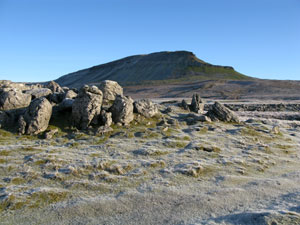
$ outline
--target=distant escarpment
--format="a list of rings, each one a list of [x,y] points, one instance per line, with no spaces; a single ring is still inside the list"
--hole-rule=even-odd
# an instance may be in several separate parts
[[[252,78],[239,73],[229,66],[219,66],[210,64],[199,59],[191,52],[185,51],[177,51],[173,52],[161,52],[144,55],[137,55],[128,57],[108,63],[96,66],[65,75],[56,80],[61,86],[65,86],[79,88],[85,84],[96,84],[106,80],[114,80],[121,84],[126,86],[131,85],[152,84],[150,85],[177,83],[199,80],[250,80]]]

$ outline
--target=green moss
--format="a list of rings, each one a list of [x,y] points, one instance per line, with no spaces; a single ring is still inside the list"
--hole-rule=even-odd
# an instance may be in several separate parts
[[[179,133],[180,132],[176,129],[172,128],[169,128],[165,131],[161,130],[163,131],[161,131],[164,136],[169,137],[174,134]]]
[[[277,148],[283,150],[284,153],[289,154],[294,152],[293,147],[294,146],[288,145],[278,144],[274,146]]]
[[[159,161],[152,162],[148,165],[152,168],[157,168],[158,167],[163,168],[167,165],[166,164],[163,160],[159,160]]]
[[[38,136],[36,135],[23,135],[18,138],[21,140],[37,140],[38,138]]]
[[[172,141],[168,142],[164,145],[169,148],[174,148],[178,149],[185,148],[188,144],[188,142],[184,141]]]
[[[8,209],[9,207],[13,205],[13,203],[15,200],[15,196],[11,194],[11,195],[8,196],[4,199],[0,201],[0,212],[1,212]]]
[[[42,206],[48,205],[49,204],[56,203],[62,201],[66,199],[68,195],[68,193],[64,191],[39,191],[41,192],[36,192],[31,195],[31,201],[33,201],[34,202],[29,205],[29,208],[36,208]]]
[[[198,134],[202,135],[207,133],[208,132],[208,128],[207,127],[203,127],[199,130],[201,131],[198,131]]]
[[[22,178],[20,177],[16,177],[12,179],[11,182],[11,183],[15,185],[19,185],[25,183],[25,180]]]
[[[43,151],[41,149],[29,146],[25,147],[22,147],[20,150],[28,152],[35,151]]]
[[[80,143],[76,142],[72,142],[71,144],[70,142],[69,148],[78,148],[80,145]]]
[[[280,149],[284,150],[292,148],[292,146],[288,145],[287,145],[278,144],[274,146],[277,148],[281,148]]]
[[[0,156],[6,156],[10,155],[10,151],[5,150],[1,150],[0,152]]]
[[[184,141],[191,141],[191,138],[189,136],[185,136],[181,139]]]
[[[0,129],[0,137],[4,138],[3,137],[5,138],[10,137],[11,137],[14,135],[10,132],[6,131],[2,129]]]
[[[98,145],[102,145],[103,144],[108,140],[109,140],[110,134],[107,133],[103,135],[98,139],[94,141],[94,144]]]
[[[48,162],[50,161],[47,159],[41,159],[34,162],[34,164],[38,166],[43,165],[44,165]]]
[[[153,152],[149,155],[154,156],[160,156],[169,154],[169,152],[167,151],[163,151],[157,150]]]
[[[249,126],[242,128],[240,132],[242,133],[240,134],[246,137],[251,137],[255,142],[259,141],[263,141],[265,143],[270,143],[274,141],[274,136],[271,135],[263,132],[261,132],[253,128]]]
[[[101,154],[99,153],[92,153],[91,152],[90,157],[97,157],[97,158],[101,156]]]
[[[131,132],[128,132],[126,136],[128,137],[126,138],[134,138],[135,137],[134,132],[130,131]]]

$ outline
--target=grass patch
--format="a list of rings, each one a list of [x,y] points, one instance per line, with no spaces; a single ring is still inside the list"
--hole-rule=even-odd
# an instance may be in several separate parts
[[[163,168],[167,165],[166,164],[163,160],[157,160],[159,161],[150,162],[149,165],[151,168],[155,168],[160,167],[158,168]]]
[[[10,151],[5,150],[1,150],[0,152],[0,156],[6,156],[10,155]]]
[[[36,192],[31,195],[31,200],[35,202],[31,204],[30,203],[29,208],[36,208],[42,206],[43,206],[54,203],[60,202],[66,199],[68,195],[68,193],[64,191],[39,191],[41,192]]]
[[[179,131],[173,128],[170,128],[170,127],[165,131],[161,130],[163,131],[161,131],[164,136],[168,137],[172,136],[172,135],[177,133],[178,135]]]
[[[29,146],[25,147],[22,147],[20,150],[28,152],[37,151],[43,151],[41,149]]]
[[[174,148],[178,149],[185,148],[188,144],[188,142],[180,141],[172,141],[168,142],[164,145],[169,148]]]
[[[78,148],[80,145],[80,143],[76,142],[71,143],[69,144],[69,148]]]
[[[15,136],[10,132],[6,131],[2,129],[0,129],[0,136],[5,138]]]
[[[207,127],[203,127],[199,130],[201,131],[198,131],[198,134],[202,135],[207,133],[208,132],[208,128]]]
[[[25,183],[25,180],[23,178],[19,177],[16,177],[11,180],[11,184],[18,185]]]

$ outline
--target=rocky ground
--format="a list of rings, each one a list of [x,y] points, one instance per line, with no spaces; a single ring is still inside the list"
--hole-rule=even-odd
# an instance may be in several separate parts
[[[211,122],[199,122],[194,116],[174,103],[163,103],[158,107],[161,113],[156,117],[140,121],[138,115],[129,126],[113,126],[113,130],[109,134],[94,136],[81,131],[71,132],[61,130],[50,140],[40,139],[36,136],[23,135],[19,136],[1,129],[0,164],[0,198],[1,224],[300,224],[300,174],[299,170],[300,160],[299,148],[300,132],[300,121],[257,118],[253,114],[251,119],[239,112],[241,123]]]
[[[273,224],[300,224],[300,156],[299,149],[300,139],[299,102],[269,102],[265,104],[254,101],[250,102],[224,101],[217,103],[212,99],[206,103],[197,95],[183,101],[176,99],[154,99],[155,104],[149,100],[134,100],[123,95],[121,87],[116,82],[106,81],[99,87],[86,85],[78,91],[62,88],[53,82],[44,86],[27,87],[9,83],[0,90],[0,172],[0,224]]]

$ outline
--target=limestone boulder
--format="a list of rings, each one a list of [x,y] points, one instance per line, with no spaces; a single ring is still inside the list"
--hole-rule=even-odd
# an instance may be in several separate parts
[[[30,94],[34,100],[36,98],[46,97],[52,94],[52,91],[50,89],[46,88],[35,88],[25,91],[26,94]]]
[[[72,99],[76,98],[78,94],[74,91],[72,90],[68,90],[65,94],[64,98],[67,98]]]
[[[188,104],[185,99],[183,99],[180,105],[183,109],[189,111],[190,109]]]
[[[147,118],[150,118],[158,114],[159,113],[157,105],[152,102],[151,100],[147,99],[140,99],[142,100],[135,101],[134,104],[134,112],[144,116]]]
[[[49,89],[54,93],[64,93],[64,91],[60,85],[54,81],[52,81],[48,82],[45,86],[44,84],[44,87]]]
[[[235,122],[239,123],[240,120],[239,119],[237,115],[232,111],[220,103],[219,102],[215,102],[215,104],[211,106],[210,110],[208,111],[207,116],[211,118],[214,121],[218,120],[226,122]]]
[[[30,89],[30,87],[24,83],[18,83],[7,80],[1,80],[0,83],[0,88],[3,89],[3,88],[16,89],[22,91],[22,90],[26,90]]]
[[[119,95],[123,96],[123,89],[117,82],[109,80],[105,80],[98,85],[99,89],[103,92],[103,100],[104,104],[108,104],[113,102],[116,98]]]
[[[78,97],[75,99],[72,105],[72,120],[74,125],[79,129],[84,129],[88,128],[88,127],[93,120],[93,119],[98,117],[100,115],[103,98],[103,95],[101,90],[100,90],[95,86],[91,86],[85,85],[80,89]]]
[[[105,110],[101,110],[100,118],[101,124],[102,126],[109,127],[112,125],[112,113],[110,112],[106,112]]]
[[[57,104],[61,103],[64,99],[65,93],[62,93],[57,92],[53,93],[48,96],[48,100],[53,103]]]
[[[8,110],[21,108],[28,107],[31,101],[31,96],[30,94],[22,93],[23,92],[16,89],[5,89],[0,92],[0,110]]]
[[[51,103],[45,98],[44,97],[40,98],[34,99],[26,110],[24,114],[25,115],[20,116],[18,124],[20,134],[38,134],[45,131],[47,129],[52,113],[52,107]]]
[[[204,111],[204,102],[200,97],[198,94],[194,94],[192,97],[192,101],[190,106],[190,110],[197,113],[203,113]]]
[[[130,123],[134,118],[133,111],[133,101],[131,97],[129,97],[118,95],[115,100],[113,106],[112,104],[111,110],[112,114],[113,122],[117,123],[121,123],[126,125]]]

